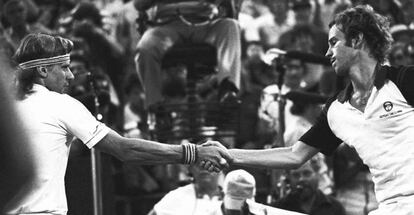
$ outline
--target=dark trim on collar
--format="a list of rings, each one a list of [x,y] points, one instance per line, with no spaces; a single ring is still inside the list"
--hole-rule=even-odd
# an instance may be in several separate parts
[[[381,89],[384,86],[388,71],[387,67],[383,66],[382,66],[378,63],[375,69],[375,76],[374,85],[377,89]]]
[[[346,85],[345,89],[344,89],[338,94],[337,99],[340,103],[344,103],[345,101],[350,100],[348,99],[352,96],[351,95],[353,88],[351,83],[350,82]]]
[[[386,67],[382,66],[378,63],[377,62],[374,73],[374,86],[378,89],[382,88],[385,82],[387,75],[388,69],[387,71]],[[337,97],[337,98],[340,103],[344,103],[344,102],[349,100],[352,94],[353,88],[353,87],[350,81],[345,88],[345,89],[340,92]]]

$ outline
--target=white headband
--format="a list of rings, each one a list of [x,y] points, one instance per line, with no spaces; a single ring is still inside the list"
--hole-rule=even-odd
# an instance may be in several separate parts
[[[65,63],[70,63],[70,54],[64,54],[66,55],[61,55],[53,57],[48,58],[44,58],[32,60],[19,64],[19,67],[24,70],[25,69],[35,68],[38,67],[43,66],[47,66]]]

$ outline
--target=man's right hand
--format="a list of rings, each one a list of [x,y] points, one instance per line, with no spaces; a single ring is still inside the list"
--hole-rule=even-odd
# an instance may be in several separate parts
[[[226,149],[223,145],[216,141],[208,141],[199,146],[198,147],[198,157],[197,164],[201,166],[203,168],[210,171],[220,172],[223,169],[229,167],[229,163],[231,163],[233,159]]]

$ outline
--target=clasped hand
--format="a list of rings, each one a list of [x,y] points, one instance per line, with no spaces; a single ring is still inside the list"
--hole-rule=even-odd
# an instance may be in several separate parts
[[[208,141],[199,146],[198,147],[198,158],[196,166],[197,165],[198,165],[202,168],[207,170],[211,172],[220,172],[223,168],[228,168],[233,159],[231,155],[229,153],[226,147],[225,148],[222,144],[217,141]]]

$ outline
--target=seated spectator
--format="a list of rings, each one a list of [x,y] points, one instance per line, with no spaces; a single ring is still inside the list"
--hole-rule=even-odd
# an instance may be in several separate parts
[[[316,121],[322,109],[321,105],[325,103],[328,97],[321,96],[317,94],[303,93],[295,93],[297,94],[290,99],[294,102],[291,108],[290,107],[290,112],[292,115],[291,121],[286,125],[286,129],[284,134],[285,146],[291,146],[304,134],[309,130]],[[317,167],[317,171],[319,179],[318,188],[326,195],[333,194],[333,187],[334,183],[327,165],[324,154],[318,153],[312,158],[312,162],[314,162],[314,166]]]
[[[409,48],[410,48],[409,44],[401,43],[402,42],[397,42],[393,44],[389,55],[389,60],[391,65],[394,66],[399,66],[410,65],[414,64],[414,61],[413,56],[411,56]]]
[[[89,57],[91,65],[99,69],[106,75],[108,75],[112,83],[116,93],[113,97],[122,102],[123,93],[122,84],[125,75],[124,66],[124,50],[118,41],[113,40],[103,28],[102,16],[98,8],[93,3],[85,2],[81,2],[73,9],[69,18],[70,24],[67,34],[71,36],[83,39],[90,50],[90,55]]]
[[[266,48],[275,47],[281,35],[288,30],[292,28],[293,23],[293,19],[288,17],[290,13],[289,6],[289,0],[281,0],[277,1],[271,0],[265,0],[266,4],[269,5],[269,8],[272,13],[272,18],[271,22],[267,22],[260,26],[257,25],[260,36],[260,38]]]
[[[263,92],[260,106],[258,110],[259,120],[259,125],[258,130],[261,132],[279,132],[279,105],[276,99],[279,94],[284,95],[292,90],[302,90],[303,78],[306,73],[306,69],[304,64],[302,61],[295,59],[286,59],[285,66],[285,74],[282,87],[281,88],[281,94],[277,84],[270,85],[263,89]],[[285,124],[288,125],[292,120],[292,114],[290,113],[290,109],[293,104],[291,100],[286,100],[285,111]],[[276,142],[266,143],[269,144],[276,144]]]
[[[219,186],[219,180],[222,173],[212,173],[202,169],[202,168],[195,165],[188,168],[193,177],[193,182],[189,184],[171,191],[164,196],[159,202],[155,204],[153,210],[149,212],[149,215],[200,215],[218,215],[220,214],[218,209],[221,204],[222,196],[221,188]]]
[[[401,5],[401,9],[404,16],[405,24],[411,27],[412,28],[414,28],[414,13],[412,12],[414,9],[414,1],[410,0],[400,0]]]
[[[402,24],[398,24],[400,25],[395,25],[391,27],[390,26],[390,31],[393,38],[395,42],[409,43],[411,42],[414,35],[414,27],[410,27],[406,25]]]
[[[325,42],[328,40],[328,35],[318,23],[320,24],[320,22],[315,21],[315,16],[316,18],[320,15],[313,11],[311,0],[295,0],[291,2],[291,8],[293,11],[295,19],[295,23],[292,28],[281,35],[278,42],[277,47],[283,50],[292,50],[320,55],[325,55],[329,45]],[[324,72],[322,65],[305,62],[306,67],[308,72],[304,78],[305,88],[316,88]]]
[[[1,24],[0,25],[0,64],[2,69],[0,73],[0,79],[4,81],[3,85],[7,88],[12,88],[11,83],[13,83],[15,77],[14,76],[14,64],[11,58],[12,58],[14,50],[13,46],[9,40],[5,37],[4,37],[2,32],[3,28]]]
[[[28,16],[29,5],[27,1],[21,0],[6,0],[2,7],[3,16],[9,27],[5,29],[4,34],[11,43],[15,51],[23,38],[30,33],[41,33],[50,34],[53,32],[39,23],[35,22],[30,24],[27,20]]]
[[[290,185],[290,192],[283,198],[278,202],[274,205],[279,208],[311,215],[345,215],[345,211],[343,207],[337,200],[330,196],[325,195],[318,189],[318,185],[319,181],[318,173],[315,166],[309,161],[302,166],[298,169],[290,171],[289,177]]]
[[[355,149],[345,144],[341,144],[333,156],[333,164],[332,166],[335,184],[336,198],[344,207],[347,215],[355,215],[366,214],[378,208],[378,203],[375,197],[374,188],[374,184],[372,180],[372,176],[367,167],[358,155]]]
[[[124,135],[128,137],[138,137],[146,139],[148,138],[147,129],[143,128],[146,123],[146,115],[147,113],[145,109],[144,104],[145,96],[141,89],[139,79],[135,73],[131,73],[125,84],[125,88],[124,91],[126,95],[125,103],[123,112],[124,114]]]
[[[370,4],[374,9],[376,11],[382,15],[387,17],[390,21],[390,25],[400,24],[404,24],[406,22],[405,19],[402,8],[401,9],[402,4],[398,1],[392,0],[366,0],[366,3]]]
[[[88,56],[81,45],[85,46],[84,42],[75,41],[75,50],[71,54],[71,63],[70,68],[75,78],[71,81],[70,88],[68,94],[78,100],[86,106],[90,112],[96,115],[100,113],[100,120],[104,119],[103,120],[109,124],[114,123],[109,120],[110,114],[110,110],[113,105],[111,102],[111,92],[112,84],[108,76],[99,70],[92,66],[88,57]],[[96,96],[98,102],[97,104],[95,100]]]
[[[254,200],[256,193],[256,183],[255,178],[251,174],[244,170],[238,169],[239,170],[234,170],[228,173],[225,178],[223,188],[224,194],[223,203],[221,209],[223,215],[246,215],[251,214],[246,203],[246,200]]]
[[[209,43],[217,48],[218,72],[217,76],[219,87],[219,98],[223,98],[225,95],[234,94],[238,91],[240,79],[241,61],[241,50],[240,31],[239,26],[236,20],[228,17],[236,17],[237,11],[230,11],[223,17],[218,14],[218,6],[207,1],[194,1],[172,0],[166,2],[157,0],[135,0],[135,5],[140,14],[152,11],[148,19],[152,24],[143,34],[137,46],[136,64],[139,73],[142,78],[146,96],[146,106],[163,101],[163,96],[161,88],[164,75],[160,63],[165,53],[173,46],[177,44],[188,43]],[[237,8],[239,4],[231,6]]]
[[[277,73],[268,65],[262,60],[264,54],[263,45],[259,42],[251,42],[247,44],[246,51],[246,57],[243,61],[242,79],[240,95],[241,102],[241,108],[240,113],[243,117],[240,118],[240,131],[238,137],[239,144],[237,147],[257,148],[257,147],[261,148],[259,143],[257,145],[257,139],[254,128],[256,127],[258,120],[258,116],[257,112],[260,102],[260,98],[263,88],[274,83],[277,79]]]

